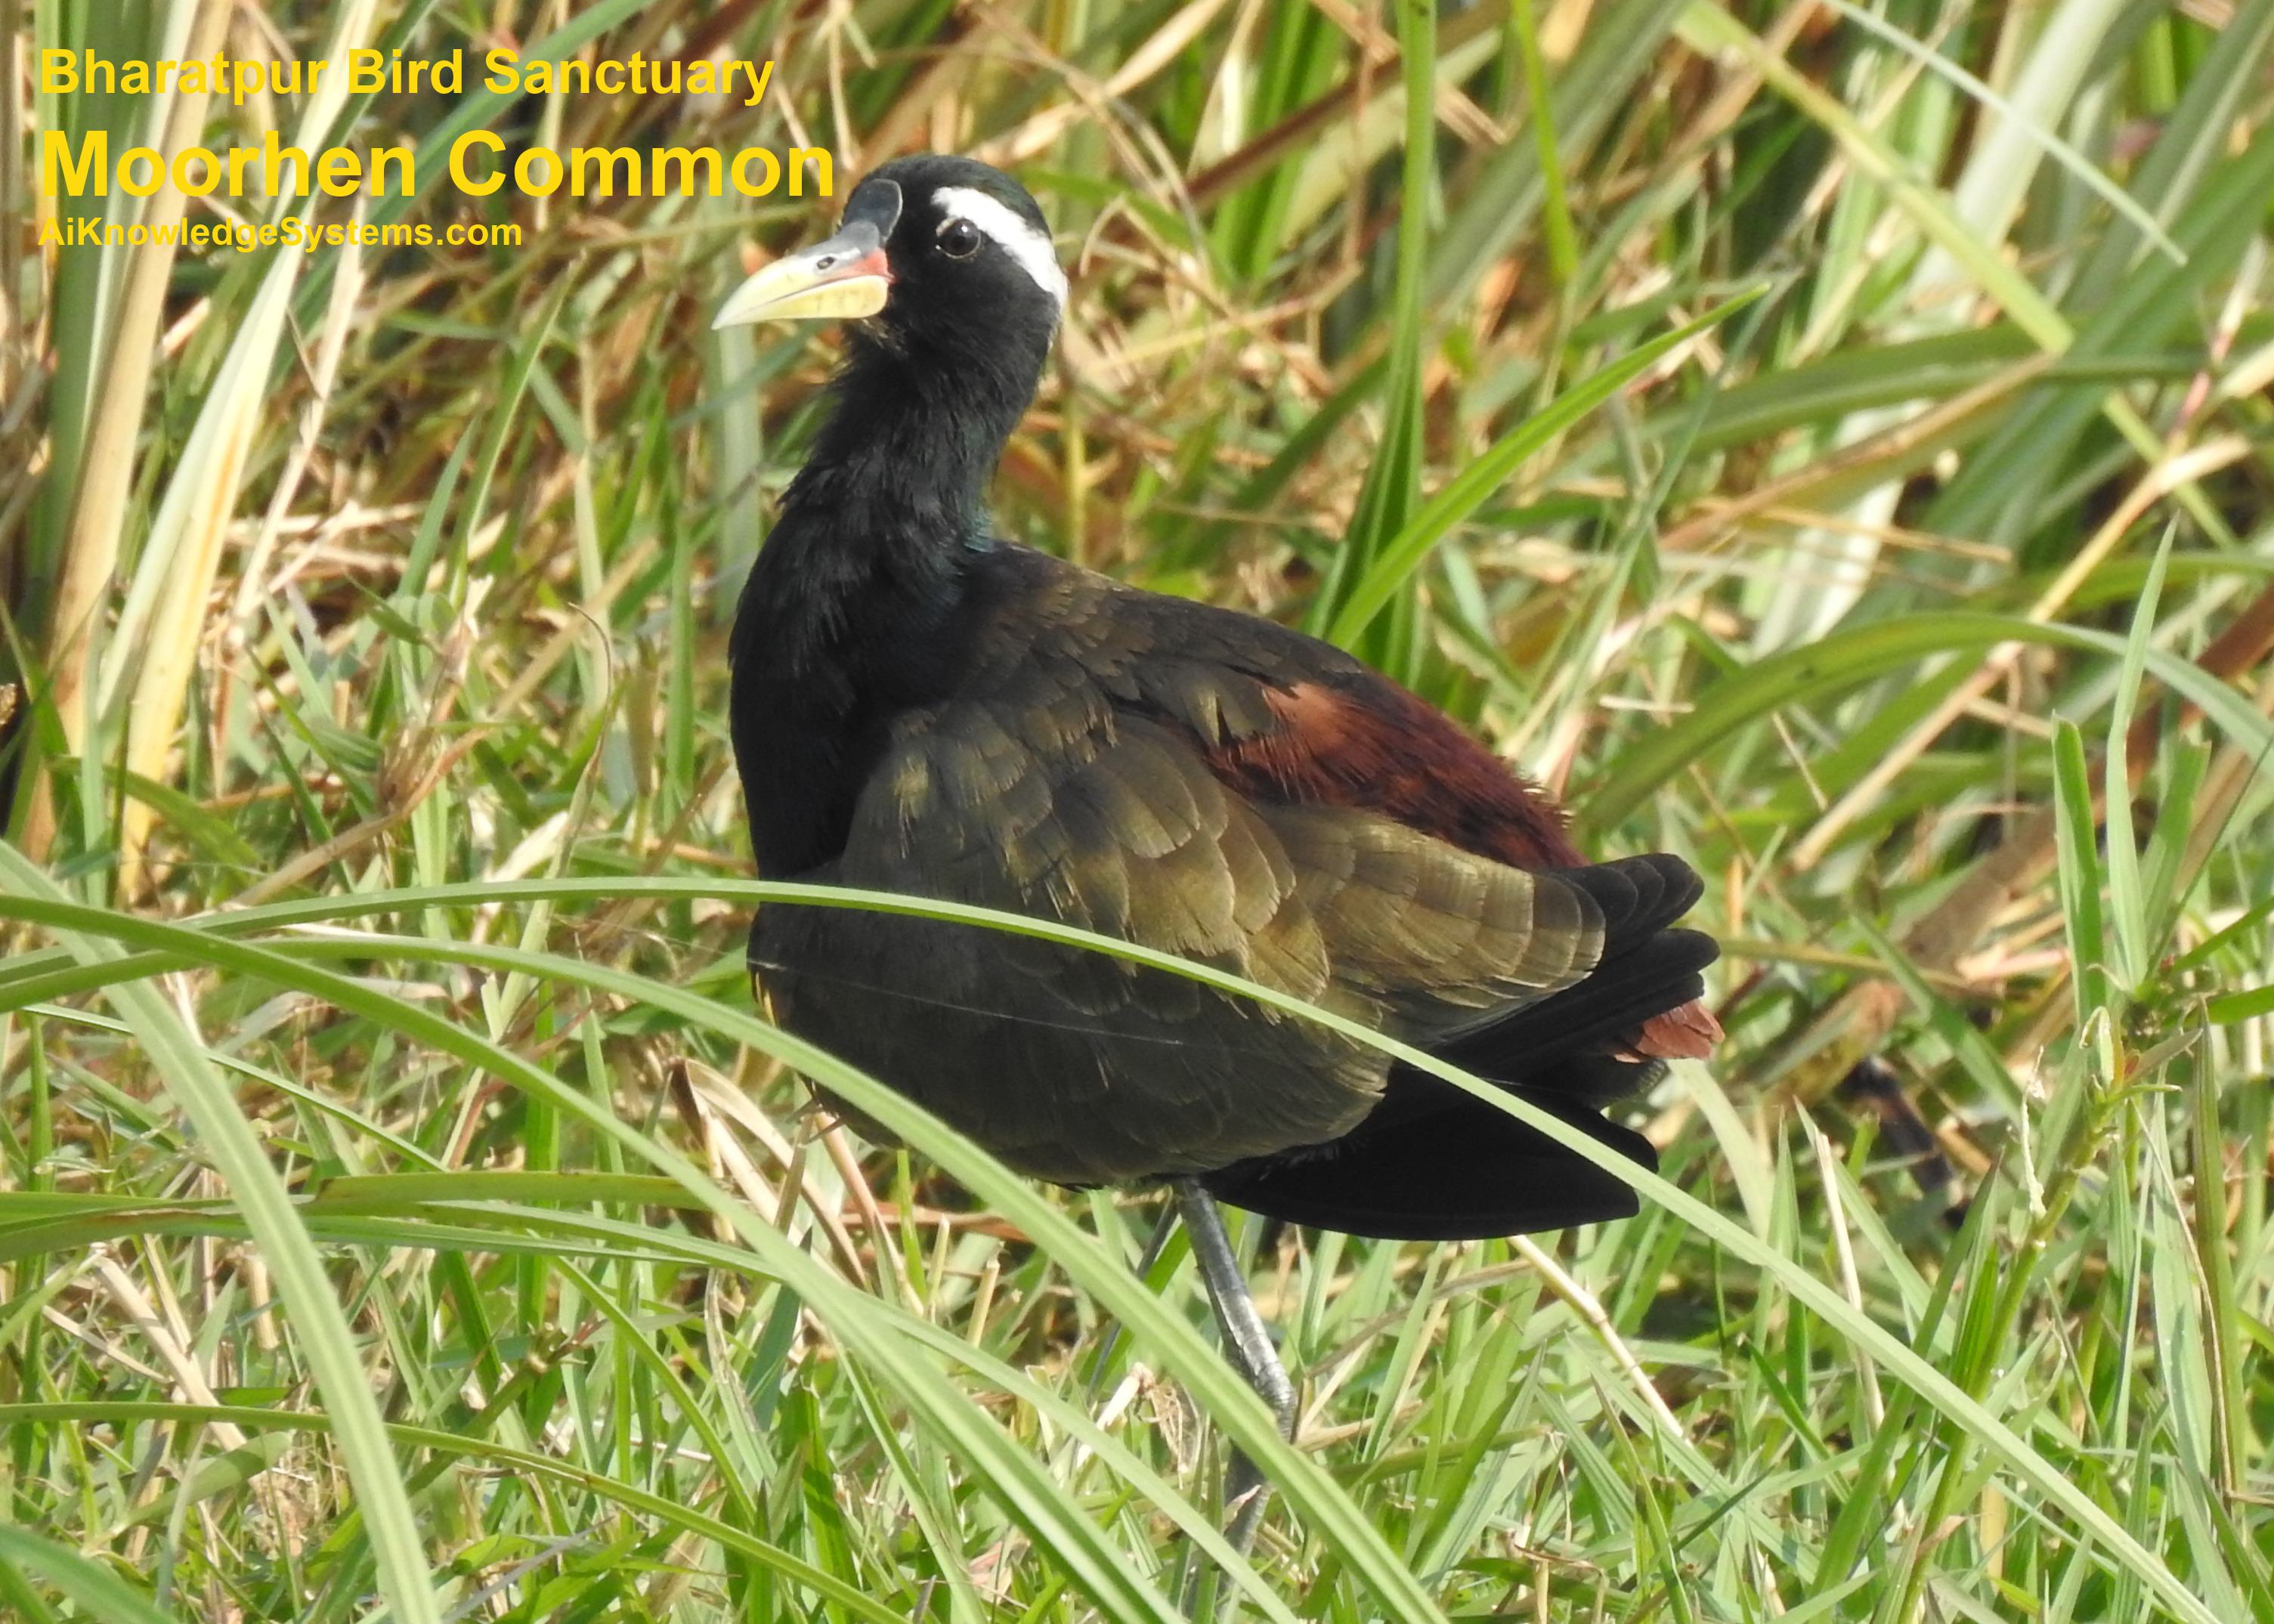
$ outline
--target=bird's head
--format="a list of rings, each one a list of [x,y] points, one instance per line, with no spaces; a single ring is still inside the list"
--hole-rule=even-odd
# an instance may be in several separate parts
[[[716,317],[715,327],[786,319],[849,320],[857,340],[900,354],[994,358],[1032,352],[1038,365],[1062,315],[1068,286],[1042,211],[1023,187],[1003,172],[974,160],[941,154],[894,159],[867,176],[847,198],[837,232],[827,240],[760,268],[732,293]]]

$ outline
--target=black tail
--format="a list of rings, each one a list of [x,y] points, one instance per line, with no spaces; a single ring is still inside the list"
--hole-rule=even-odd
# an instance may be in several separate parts
[[[1382,1104],[1352,1132],[1329,1144],[1236,1163],[1204,1177],[1209,1192],[1233,1205],[1285,1221],[1387,1239],[1461,1239],[1525,1233],[1633,1215],[1638,1205],[1628,1185],[1487,1102],[1437,1079],[1401,1065],[1393,1070]],[[1595,969],[1576,986],[1449,1041],[1437,1052],[1453,1064],[1502,1084],[1541,1109],[1654,1171],[1656,1154],[1642,1136],[1603,1118],[1596,1109],[1645,1087],[1664,1068],[1617,1053],[1620,1040],[1649,1019],[1703,996],[1702,972],[1719,954],[1712,937],[1668,927],[1698,898],[1698,877],[1678,859],[1658,855],[1560,873],[1589,891],[1606,915],[1605,951]]]
[[[1627,1185],[1486,1102],[1434,1079],[1399,1069],[1383,1108],[1344,1139],[1312,1151],[1242,1162],[1203,1177],[1209,1192],[1230,1204],[1284,1221],[1384,1239],[1450,1240],[1505,1236],[1631,1216],[1638,1205]],[[1649,1169],[1656,1168],[1655,1152],[1642,1136],[1555,1095],[1525,1090],[1527,1100]],[[1401,1096],[1421,1102],[1394,1113],[1402,1119],[1378,1128],[1376,1123]]]

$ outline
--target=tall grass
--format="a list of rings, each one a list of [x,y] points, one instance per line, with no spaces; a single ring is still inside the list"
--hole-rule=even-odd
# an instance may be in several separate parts
[[[2204,1620],[2274,1616],[2266,1037],[2274,1011],[2269,301],[2274,4],[1764,8],[1656,0],[1451,8],[1175,4],[352,4],[0,0],[19,40],[0,171],[0,457],[8,846],[0,866],[0,1614],[41,1619],[1168,1619],[1204,1572],[1248,1615],[1294,1619]],[[1375,659],[1570,796],[1591,846],[1678,851],[1706,874],[1727,1048],[1637,1105],[1665,1157],[1639,1219],[1552,1239],[1428,1248],[1243,1230],[1305,1405],[1293,1447],[1216,1355],[1180,1239],[1139,1274],[1158,1196],[1045,1192],[759,1019],[740,969],[753,883],[725,737],[724,636],[735,587],[814,424],[830,344],[809,332],[709,333],[744,244],[778,252],[826,223],[819,200],[370,199],[371,218],[525,224],[526,246],[213,257],[40,246],[37,217],[217,205],[39,199],[36,131],[109,128],[123,141],[414,141],[426,162],[477,124],[550,145],[826,143],[840,177],[907,146],[954,146],[1017,163],[1076,267],[1065,342],[996,490],[1005,530],[1140,583],[1304,622]],[[222,34],[230,49],[772,56],[764,106],[372,95],[234,108],[37,94],[33,47],[179,56]],[[1234,1443],[1282,1485],[1253,1560],[1224,1547],[1213,1498]],[[877,1152],[805,1116],[793,1069],[824,1078],[919,1148]]]

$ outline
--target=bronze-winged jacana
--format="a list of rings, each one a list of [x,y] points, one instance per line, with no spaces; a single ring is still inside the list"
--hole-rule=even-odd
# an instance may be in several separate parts
[[[1550,803],[1439,712],[1336,648],[1262,619],[1135,590],[998,536],[985,495],[1000,452],[1035,393],[1068,290],[1041,210],[1014,180],[975,161],[928,154],[886,162],[852,192],[834,237],[759,270],[729,297],[717,325],[802,316],[847,321],[833,406],[746,583],[733,637],[732,733],[759,870],[768,877],[899,891],[1040,915],[1203,961],[1367,1022],[1497,1082],[1646,1166],[1652,1147],[1599,1109],[1653,1078],[1665,1058],[1707,1054],[1719,1029],[1698,1003],[1713,941],[1675,926],[1701,889],[1688,866],[1666,854],[1588,865]],[[1385,1238],[1504,1237],[1632,1214],[1627,1186],[1480,1100],[1331,1032],[1165,973],[1018,936],[871,912],[771,904],[757,913],[749,960],[777,1020],[918,1101],[1024,1172],[1067,1185],[1168,1182],[1188,1228],[1230,1354],[1287,1425],[1293,1396],[1225,1238],[1211,1198],[1287,1221]],[[1238,1537],[1252,1534],[1260,1491],[1242,1507]]]

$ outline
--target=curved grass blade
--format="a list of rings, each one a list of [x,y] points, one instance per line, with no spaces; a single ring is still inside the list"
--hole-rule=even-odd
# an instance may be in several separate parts
[[[870,1624],[905,1624],[905,1616],[839,1577],[742,1529],[689,1507],[559,1457],[440,1430],[389,1423],[386,1430],[392,1444],[407,1450],[423,1450],[568,1484],[761,1562]],[[91,1400],[0,1404],[0,1429],[37,1425],[232,1424],[249,1433],[277,1431],[337,1436],[333,1415],[237,1405],[206,1406],[155,1402]],[[163,1617],[160,1614],[131,1615],[102,1611],[97,1617]],[[15,1532],[0,1526],[0,1538]]]
[[[0,1563],[13,1575],[36,1575],[45,1579],[92,1616],[109,1624],[177,1624],[176,1620],[112,1572],[80,1554],[17,1528],[0,1524]]]
[[[431,957],[582,984],[651,1002],[785,1060],[935,1157],[949,1173],[1022,1227],[1135,1334],[1149,1338],[1225,1429],[1323,1533],[1342,1536],[1339,1512],[1357,1512],[1314,1465],[1281,1440],[1259,1400],[1132,1275],[1015,1174],[913,1102],[781,1032],[674,987],[561,957],[492,946],[367,935],[276,942],[270,950],[212,938],[200,948],[197,930],[72,905],[0,897],[0,914],[182,951],[335,999],[516,1081],[524,1075],[562,1094],[576,1113],[697,1189],[709,1183],[670,1151],[645,1141],[524,1062],[422,1010],[398,1008],[347,979],[294,963],[286,954]],[[1832,1329],[1854,1342],[2090,1536],[2188,1624],[2221,1623],[2167,1565],[2022,1437],[1903,1342],[1774,1247],[1658,1176],[1525,1101],[1397,1040],[1267,987],[1126,942],[1030,918],[922,898],[787,883],[621,880],[459,885],[391,893],[393,907],[565,897],[700,895],[752,902],[797,901],[976,924],[1084,948],[1186,977],[1326,1026],[1473,1094],[1623,1181],[1655,1205],[1769,1274]],[[1439,1616],[1412,1575],[1390,1558],[1396,1591],[1419,1600],[1414,1616]],[[712,1189],[704,1197],[746,1234],[748,1215]],[[373,911],[373,895],[334,901],[336,915]],[[1359,1518],[1354,1534],[1359,1547],[1378,1551],[1379,1536]],[[812,1267],[792,1247],[790,1263]]]
[[[1989,84],[1919,39],[1848,0],[1826,0],[1828,7],[1866,32],[1887,42],[1954,85],[2009,122],[2139,230],[2144,238],[2173,261],[2184,264],[2187,255],[2170,237],[2155,217],[2115,180],[2057,132],[2026,114]]]
[[[671,1177],[733,1229],[953,1448],[986,1476],[1001,1504],[1040,1548],[1050,1550],[1109,1618],[1172,1620],[1178,1616],[1167,1599],[1129,1569],[1126,1558],[990,1417],[902,1344],[876,1299],[839,1280],[677,1154],[636,1132],[542,1069],[432,1012],[276,951],[60,899],[0,894],[0,914],[174,949],[230,971],[300,990],[436,1048],[543,1099]],[[997,1206],[1060,1258],[1088,1250],[1083,1283],[1111,1282],[1098,1294],[1138,1332],[1174,1348],[1171,1365],[1213,1412],[1244,1404],[1236,1427],[1277,1444],[1284,1470],[1305,1484],[1289,1498],[1309,1510],[1321,1532],[1339,1540],[1344,1561],[1373,1587],[1390,1616],[1435,1621],[1442,1616],[1359,1511],[1318,1466],[1291,1451],[1259,1401],[1193,1330],[1019,1178],[965,1140],[941,1147],[950,1130],[914,1126],[950,1169]],[[908,1107],[887,1088],[755,1019],[670,986],[545,954],[471,949],[485,966],[591,985],[687,1017],[806,1071],[855,1101],[880,1101],[887,1125],[907,1120]],[[424,959],[431,951],[448,958],[463,944],[362,935],[275,943],[288,951]],[[1126,1282],[1135,1296],[1112,1291]]]
[[[1333,619],[1326,633],[1329,640],[1347,647],[1368,627],[1442,538],[1485,502],[1527,458],[1610,398],[1670,350],[1715,326],[1759,296],[1758,289],[1728,300],[1690,322],[1640,345],[1563,393],[1472,462],[1428,500],[1378,553]]]
[[[154,1068],[191,1121],[260,1248],[325,1402],[337,1418],[340,1448],[369,1531],[380,1587],[400,1624],[440,1624],[440,1615],[409,1496],[388,1442],[360,1353],[316,1251],[263,1147],[202,1048],[153,985],[138,980],[108,989],[105,995],[132,1027]],[[11,900],[37,900],[80,915],[102,912],[78,907],[12,846],[0,842],[0,877]],[[57,928],[66,948],[89,965],[117,959],[121,951],[104,929],[84,933],[65,923]]]
[[[2018,642],[2083,649],[2126,659],[2128,639],[2084,628],[2029,620],[2021,616],[1967,613],[1943,613],[1891,618],[1764,658],[1713,684],[1681,719],[1639,740],[1615,758],[1606,778],[1585,797],[1584,823],[1595,829],[1615,827],[1635,811],[1647,796],[1693,762],[1711,759],[1713,751],[1739,729],[1781,706],[1831,693],[1929,656]],[[2188,661],[2150,647],[2139,652],[2145,667],[2233,735],[2238,745],[2256,755],[2274,745],[2274,725],[2233,689]]]

